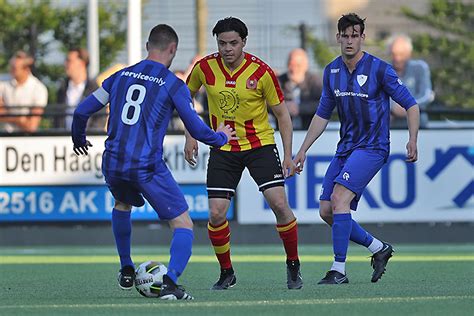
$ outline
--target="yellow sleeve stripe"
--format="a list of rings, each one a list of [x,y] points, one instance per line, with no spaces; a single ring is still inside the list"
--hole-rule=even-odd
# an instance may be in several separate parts
[[[208,223],[208,230],[215,232],[218,231],[222,230],[228,227],[229,224],[227,220],[226,219],[225,223],[218,227],[212,227],[210,223]]]
[[[214,250],[216,254],[223,254],[229,251],[230,249],[230,242],[227,243],[221,246],[214,246]]]
[[[293,221],[287,225],[285,226],[280,226],[282,227],[277,226],[277,231],[279,232],[283,232],[291,230],[291,229],[297,225],[297,223],[295,219],[294,221]]]

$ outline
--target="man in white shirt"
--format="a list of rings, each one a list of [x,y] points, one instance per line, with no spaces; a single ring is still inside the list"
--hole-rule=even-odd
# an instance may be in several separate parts
[[[34,132],[38,129],[44,109],[48,100],[48,92],[46,86],[30,72],[34,63],[34,59],[23,51],[18,51],[10,60],[10,73],[13,78],[9,81],[0,82],[0,132]]]

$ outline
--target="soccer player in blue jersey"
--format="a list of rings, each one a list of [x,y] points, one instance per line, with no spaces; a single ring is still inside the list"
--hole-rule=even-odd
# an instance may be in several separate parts
[[[419,108],[415,100],[400,80],[392,67],[387,63],[360,49],[364,40],[365,20],[353,13],[341,16],[338,22],[338,31],[336,38],[341,47],[341,55],[324,68],[323,91],[318,108],[299,151],[294,159],[298,173],[302,171],[306,157],[306,152],[324,131],[336,106],[340,122],[340,137],[335,156],[329,166],[324,179],[320,199],[320,217],[332,227],[333,248],[335,259],[330,270],[318,284],[337,284],[348,283],[345,267],[345,263],[349,240],[367,247],[373,253],[371,263],[374,270],[370,281],[376,282],[380,279],[393,252],[392,246],[373,237],[351,218],[351,211],[355,211],[362,193],[367,185],[385,163],[389,154],[390,97],[405,108],[407,115],[409,138],[407,145],[407,162],[415,162],[417,158],[417,137],[419,126]]]
[[[72,132],[75,153],[79,155],[87,155],[90,142],[86,140],[85,131],[87,121],[91,115],[110,103],[110,113],[103,157],[102,170],[107,184],[116,201],[112,214],[112,227],[121,264],[118,280],[120,288],[128,290],[132,288],[135,276],[134,265],[130,254],[131,220],[131,206],[139,207],[144,205],[144,198],[150,203],[162,220],[168,220],[173,233],[170,249],[170,259],[167,273],[163,278],[163,285],[160,292],[160,298],[170,300],[194,298],[177,285],[177,280],[184,270],[191,255],[193,236],[193,224],[188,212],[188,206],[182,193],[163,160],[163,141],[172,112],[176,109],[187,129],[195,138],[211,146],[220,147],[232,140],[236,140],[235,133],[229,126],[220,125],[216,132],[212,131],[198,116],[194,109],[190,93],[185,83],[168,70],[177,51],[178,39],[176,32],[169,25],[159,24],[151,30],[146,47],[149,55],[145,60],[117,72],[104,81],[101,87],[79,104],[74,113]]]

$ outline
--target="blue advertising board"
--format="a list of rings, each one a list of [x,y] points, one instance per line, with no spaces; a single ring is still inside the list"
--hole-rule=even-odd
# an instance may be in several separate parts
[[[113,198],[106,185],[64,185],[62,186],[14,186],[0,187],[0,222],[36,221],[40,222],[51,221],[109,221],[114,204]],[[184,194],[189,207],[190,215],[193,220],[208,220],[208,202],[205,184],[185,184],[180,186]],[[149,221],[157,220],[157,214],[147,202],[143,207],[132,209],[132,220]],[[232,203],[228,213],[228,219],[234,218],[234,208]]]

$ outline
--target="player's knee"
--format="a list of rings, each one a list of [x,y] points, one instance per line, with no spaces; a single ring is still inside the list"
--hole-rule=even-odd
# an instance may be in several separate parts
[[[226,220],[226,216],[228,208],[230,204],[230,200],[224,199],[210,199],[209,202],[209,220],[212,225],[218,225],[222,223]]]
[[[183,213],[169,222],[171,228],[175,229],[176,228],[182,228],[193,229],[193,224],[192,220],[189,215],[189,213],[190,212],[186,211]]]
[[[271,201],[270,202],[270,206],[274,212],[278,213],[279,214],[290,212],[287,202],[285,198],[277,198],[279,199],[274,199]]]
[[[334,211],[336,209],[341,210],[339,209],[343,209],[346,207],[347,201],[343,198],[342,194],[336,191],[334,191],[331,195],[331,201],[332,211]]]
[[[123,211],[131,211],[132,207],[132,205],[116,200],[115,199],[115,203],[114,207],[116,210]]]
[[[221,208],[211,208],[209,212],[209,221],[214,225],[218,225],[222,223],[226,220],[226,210]]]

